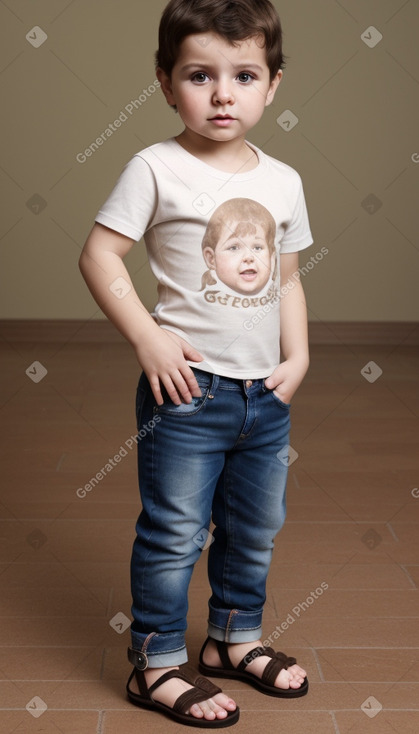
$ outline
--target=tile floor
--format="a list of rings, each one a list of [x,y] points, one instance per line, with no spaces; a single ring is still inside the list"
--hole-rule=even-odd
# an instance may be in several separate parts
[[[264,696],[242,683],[225,681],[224,687],[241,707],[241,719],[232,730],[245,734],[267,730],[290,734],[411,734],[419,732],[419,450],[419,355],[416,347],[312,346],[312,362],[308,376],[293,402],[292,446],[299,456],[290,466],[287,523],[277,539],[264,618],[264,635],[307,667],[311,686],[307,697],[291,702]],[[3,461],[0,512],[0,731],[5,733],[132,734],[142,731],[165,734],[186,731],[162,716],[135,709],[125,698],[124,685],[130,669],[124,655],[129,641],[129,562],[134,523],[139,508],[136,485],[135,451],[129,443],[135,430],[133,402],[138,370],[129,347],[121,342],[99,344],[3,342],[1,350],[4,375],[0,389],[1,442]],[[195,662],[205,633],[207,586],[204,550],[191,584],[188,638],[191,663]],[[84,497],[77,494],[123,446],[127,454]]]

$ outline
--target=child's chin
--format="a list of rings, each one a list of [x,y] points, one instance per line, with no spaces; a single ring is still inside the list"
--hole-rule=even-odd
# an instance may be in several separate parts
[[[248,288],[242,286],[241,288],[237,288],[236,292],[240,295],[249,297],[256,296],[261,293],[262,289],[263,291],[263,286],[256,286],[253,284],[249,284]]]

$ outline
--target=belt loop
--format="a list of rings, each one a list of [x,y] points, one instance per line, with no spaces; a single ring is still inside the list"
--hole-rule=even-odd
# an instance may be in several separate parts
[[[214,397],[216,391],[218,387],[219,381],[219,377],[217,374],[211,373],[212,377],[209,390],[209,397]]]

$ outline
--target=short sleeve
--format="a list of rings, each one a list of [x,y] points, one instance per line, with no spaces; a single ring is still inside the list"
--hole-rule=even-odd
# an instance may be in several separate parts
[[[138,241],[150,225],[157,207],[157,190],[154,175],[149,165],[138,153],[125,166],[113,190],[97,214],[95,221],[132,239]]]
[[[311,245],[313,241],[309,223],[308,215],[301,178],[297,175],[298,185],[296,195],[296,201],[291,218],[287,226],[283,237],[280,244],[280,253],[292,253],[303,249]]]

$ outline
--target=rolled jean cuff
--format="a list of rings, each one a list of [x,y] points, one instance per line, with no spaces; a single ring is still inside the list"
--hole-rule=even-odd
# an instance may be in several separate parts
[[[214,639],[221,641],[233,643],[246,642],[258,640],[262,633],[262,610],[259,612],[250,612],[234,609],[230,610],[222,609],[216,609],[209,604],[208,635]]]
[[[147,667],[154,668],[167,667],[181,665],[188,661],[187,651],[183,634],[175,633],[158,633],[142,634],[131,630],[132,648],[145,654],[147,659]]]

